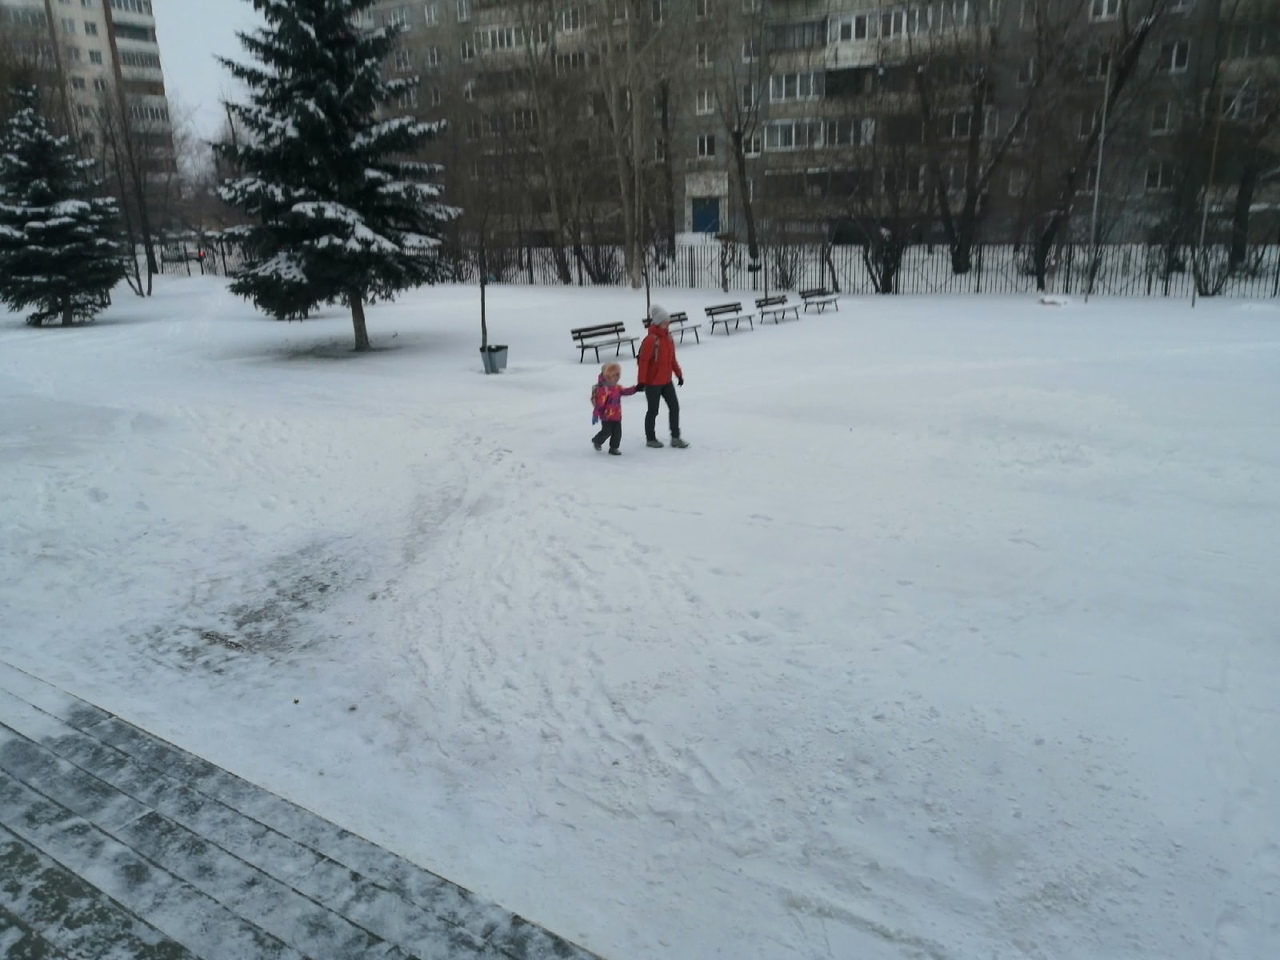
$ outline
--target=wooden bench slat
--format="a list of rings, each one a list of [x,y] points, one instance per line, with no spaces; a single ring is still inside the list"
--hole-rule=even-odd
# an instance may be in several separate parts
[[[608,324],[601,324],[589,327],[571,329],[571,337],[580,349],[580,363],[585,360],[585,352],[589,349],[594,350],[596,361],[600,359],[600,347],[615,346],[615,356],[620,356],[621,345],[626,344],[630,345],[634,358],[636,354],[635,341],[639,338],[627,336],[624,324],[619,322]]]
[[[754,318],[752,314],[742,312],[742,306],[740,302],[735,302],[715,305],[704,308],[704,312],[711,322],[711,331],[713,335],[717,324],[723,324],[726,335],[730,334],[728,323],[733,322],[735,330],[739,328],[741,322],[745,319],[754,330]]]
[[[790,312],[799,320],[799,305],[790,303],[787,295],[777,295],[755,299],[755,303],[762,322],[771,317],[776,325]]]
[[[806,290],[798,291],[804,302],[804,308],[807,312],[810,307],[816,307],[821,314],[828,305],[834,306],[837,311],[839,310],[838,302],[839,296],[825,288],[814,288]]]

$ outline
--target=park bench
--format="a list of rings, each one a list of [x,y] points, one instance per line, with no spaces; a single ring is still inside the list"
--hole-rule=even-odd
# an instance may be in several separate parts
[[[772,318],[775,325],[789,312],[799,319],[799,305],[789,303],[786,295],[777,295],[755,299],[755,304],[763,323],[767,318]]]
[[[727,336],[729,332],[729,323],[733,322],[735,331],[742,321],[746,320],[754,330],[753,315],[742,313],[740,302],[715,305],[704,308],[704,312],[710,321],[712,335],[717,324],[723,324]]]
[[[823,312],[826,306],[831,305],[838,311],[838,295],[825,288],[815,288],[806,290],[798,291],[804,303],[804,308],[806,312],[812,307],[816,307],[819,313]]]
[[[694,332],[696,344],[701,342],[699,332],[700,324],[689,324],[687,314],[681,311],[669,314],[669,332],[673,335],[679,334],[679,342],[683,344],[683,337],[686,332]],[[650,324],[650,320],[647,316],[642,322],[647,329]]]
[[[615,356],[620,356],[621,345],[626,344],[630,346],[634,358],[636,354],[635,342],[638,338],[626,336],[624,324],[620,322],[604,324],[570,330],[575,346],[580,348],[580,363],[584,361],[586,350],[591,349],[595,351],[595,357],[598,362],[600,358],[599,352],[602,347],[615,346]]]

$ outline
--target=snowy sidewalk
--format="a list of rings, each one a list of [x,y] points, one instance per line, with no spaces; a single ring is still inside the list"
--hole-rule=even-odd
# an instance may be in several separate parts
[[[255,958],[485,958],[590,960],[594,955],[299,807],[0,661],[0,954],[7,957],[192,958],[251,960]]]

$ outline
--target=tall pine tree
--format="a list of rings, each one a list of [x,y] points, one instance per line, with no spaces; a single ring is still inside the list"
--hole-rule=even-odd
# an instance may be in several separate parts
[[[94,317],[106,303],[111,289],[125,274],[124,248],[117,240],[118,211],[114,199],[92,196],[98,185],[88,175],[94,161],[80,159],[71,148],[69,138],[54,136],[39,109],[38,94],[33,86],[12,91],[14,111],[0,136],[0,299],[12,309],[37,308],[26,319],[34,327],[59,317],[64,326]]]
[[[301,317],[322,303],[343,302],[352,310],[356,351],[369,349],[364,305],[443,276],[437,251],[444,224],[457,213],[440,201],[439,166],[407,160],[443,126],[406,117],[378,118],[377,110],[415,87],[418,78],[383,80],[381,64],[394,47],[397,28],[362,30],[357,25],[374,0],[252,0],[268,26],[239,38],[257,65],[221,62],[250,89],[250,103],[230,106],[247,134],[215,148],[241,175],[222,184],[221,199],[249,214],[258,223],[237,230],[248,261],[230,288],[277,318]]]

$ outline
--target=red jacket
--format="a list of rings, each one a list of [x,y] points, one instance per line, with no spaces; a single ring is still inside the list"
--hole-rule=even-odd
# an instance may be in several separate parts
[[[676,358],[675,343],[666,327],[656,324],[651,326],[639,349],[638,364],[638,382],[646,386],[662,386],[670,383],[674,375],[682,379],[682,370]]]

